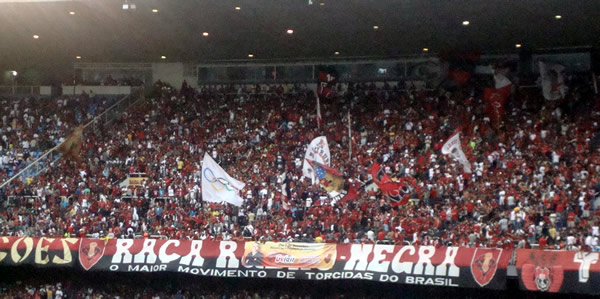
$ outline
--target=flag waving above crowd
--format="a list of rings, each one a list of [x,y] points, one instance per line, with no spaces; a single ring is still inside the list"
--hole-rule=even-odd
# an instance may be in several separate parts
[[[69,160],[80,161],[81,159],[80,155],[82,143],[83,127],[84,126],[80,126],[76,127],[72,134],[67,137],[65,141],[58,146],[57,151],[62,154],[65,158]]]
[[[319,72],[318,80],[317,93],[317,97],[329,97],[335,94],[335,92],[336,78],[332,75],[328,73],[324,72]]]
[[[202,167],[202,197],[204,202],[226,202],[239,207],[243,204],[243,200],[239,195],[239,191],[244,188],[245,184],[233,178],[223,170],[206,152],[204,155]]]
[[[344,181],[343,174],[336,170],[314,161],[307,160],[311,167],[314,169],[316,177],[320,183],[323,188],[331,195],[335,192],[335,193],[339,193],[344,185]]]
[[[494,88],[486,88],[484,91],[484,99],[486,103],[485,111],[487,116],[490,120],[494,127],[498,128],[504,117],[505,106],[508,98],[510,95],[513,84],[507,76],[509,70],[508,67],[496,68],[491,67],[494,74]]]
[[[508,88],[512,87],[512,83],[509,78],[508,80],[507,74],[509,70],[508,66],[503,68],[494,68],[493,67],[495,88],[498,89]]]
[[[395,202],[395,205],[403,205],[408,203],[409,197],[409,187],[401,183],[392,181],[390,177],[386,173],[382,171],[380,164],[375,161],[371,167],[371,174],[373,178],[373,181],[386,197]]]
[[[546,100],[557,100],[561,99],[565,97],[567,91],[567,87],[565,84],[563,74],[565,67],[561,65],[557,64],[546,63],[539,61],[539,70],[540,72],[543,95]]]
[[[460,141],[460,132],[457,132],[448,139],[442,147],[442,154],[449,155],[463,165],[465,173],[471,173],[471,165],[462,149]]]
[[[312,182],[314,185],[317,181],[315,170],[310,164],[308,160],[316,162],[326,166],[330,166],[330,153],[326,136],[320,136],[313,139],[309,145],[306,151],[304,160],[303,165],[303,176],[312,180]]]

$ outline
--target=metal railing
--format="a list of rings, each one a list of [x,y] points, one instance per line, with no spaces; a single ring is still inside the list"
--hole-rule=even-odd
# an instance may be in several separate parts
[[[0,95],[40,95],[41,90],[41,86],[30,86],[10,85],[0,85]]]
[[[105,125],[113,121],[124,111],[139,101],[143,99],[143,88],[137,88],[129,95],[125,96],[114,104],[109,107],[103,112],[96,116],[83,126],[84,130],[91,125],[102,123]],[[56,151],[60,145],[60,143],[47,151],[14,175],[0,185],[0,189],[2,189],[15,179],[22,177],[26,180],[34,177],[45,170],[60,158],[60,154]]]

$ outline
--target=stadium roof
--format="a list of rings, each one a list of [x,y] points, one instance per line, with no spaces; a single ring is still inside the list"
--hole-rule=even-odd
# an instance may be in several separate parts
[[[331,57],[342,56],[391,56],[423,53],[425,47],[431,53],[449,50],[476,49],[486,52],[508,52],[516,50],[516,44],[533,49],[556,47],[598,46],[600,42],[600,1],[584,0],[455,0],[451,1],[431,0],[210,0],[120,0],[32,1],[0,0],[0,61],[31,63],[48,60],[75,61],[78,55],[81,62],[134,62],[175,61],[194,62],[229,59],[248,59],[249,54],[253,54],[255,59]],[[123,4],[129,4],[127,11],[123,9]]]

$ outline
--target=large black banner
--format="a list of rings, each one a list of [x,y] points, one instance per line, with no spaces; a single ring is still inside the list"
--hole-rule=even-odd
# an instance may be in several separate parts
[[[506,270],[512,251],[497,249],[421,246],[404,246],[361,244],[351,244],[248,242],[184,240],[126,239],[64,239],[0,237],[0,265],[32,264],[38,266],[53,266],[80,267],[86,271],[143,272],[171,271],[204,276],[297,279],[315,280],[356,279],[395,283],[441,286],[504,289],[506,285]]]

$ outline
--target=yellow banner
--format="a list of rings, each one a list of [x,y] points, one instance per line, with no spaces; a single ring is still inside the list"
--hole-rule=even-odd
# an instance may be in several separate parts
[[[140,186],[142,185],[144,181],[148,180],[148,177],[130,177],[129,180],[129,185],[132,186]]]
[[[290,243],[268,242],[264,243],[254,242],[246,242],[244,255],[242,261],[244,266],[248,267],[257,266],[263,266],[281,268],[299,268],[310,269],[314,268],[323,269],[331,269],[336,259],[336,245],[325,243]]]

